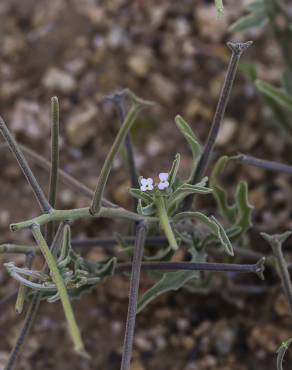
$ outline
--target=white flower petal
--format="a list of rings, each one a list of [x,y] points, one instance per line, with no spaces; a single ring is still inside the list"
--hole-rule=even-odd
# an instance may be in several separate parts
[[[148,179],[144,178],[143,178],[139,181],[141,181],[142,186],[144,186],[148,184]]]
[[[158,185],[159,190],[163,190],[167,188],[168,188],[169,184],[169,182],[167,181],[161,181]]]
[[[152,178],[148,178],[147,181],[148,185],[152,185],[153,183],[153,179]]]
[[[155,187],[151,184],[148,185],[148,190],[153,190],[154,188]]]
[[[160,181],[167,181],[169,174],[167,173],[159,173],[159,177]]]

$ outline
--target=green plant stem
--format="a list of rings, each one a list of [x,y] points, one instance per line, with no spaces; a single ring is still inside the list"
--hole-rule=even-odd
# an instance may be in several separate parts
[[[165,203],[164,197],[160,196],[156,196],[156,204],[159,216],[160,224],[168,240],[171,247],[175,250],[179,249],[178,248],[177,242],[175,236],[171,227],[166,208]]]
[[[18,292],[17,298],[15,306],[15,311],[19,314],[21,314],[23,310],[27,288],[25,285],[21,284],[20,285]],[[30,253],[26,255],[26,259],[25,266],[26,267],[30,269],[32,265],[34,254],[32,253]]]
[[[11,224],[10,227],[12,231],[16,231],[32,227],[34,224],[43,225],[53,221],[72,221],[77,220],[83,218],[100,218],[123,219],[133,221],[141,221],[143,220],[151,222],[156,222],[159,220],[154,217],[145,217],[124,209],[122,208],[110,208],[102,207],[98,215],[92,215],[88,206],[84,208],[80,208],[67,210],[54,210],[49,214],[43,214],[30,220],[25,221],[17,223]]]
[[[30,228],[37,243],[43,254],[52,276],[52,278],[56,285],[58,290],[63,307],[65,315],[67,321],[70,334],[74,344],[75,351],[81,354],[85,353],[83,342],[76,321],[72,308],[67,290],[62,277],[58,268],[55,260],[41,232],[39,225],[35,224]]]
[[[141,108],[141,106],[135,103],[127,115],[120,129],[108,154],[106,158],[99,177],[96,188],[90,208],[90,212],[94,215],[99,213],[101,205],[101,200],[103,196],[104,191],[112,166],[113,161],[120,149],[125,139],[127,134],[131,128],[135,121],[136,117],[138,113]]]
[[[22,327],[10,354],[8,362],[4,370],[11,370],[15,368],[17,358],[21,350],[26,339],[29,334],[35,319],[39,306],[41,298],[41,292],[39,292],[33,296],[32,300],[30,303],[27,313],[25,317],[23,326]],[[51,246],[52,253],[56,249],[59,243],[63,228],[63,224],[61,224],[58,229],[55,236]],[[48,267],[46,261],[43,268],[44,273],[48,272]],[[34,247],[35,251],[37,250],[41,252],[39,247]]]
[[[127,317],[125,335],[124,339],[123,352],[121,366],[121,370],[129,370],[130,366],[130,362],[132,353],[135,324],[136,319],[138,296],[140,277],[141,265],[143,256],[145,240],[147,229],[147,224],[144,222],[140,222],[137,226],[134,252],[131,275],[129,295],[129,300]]]

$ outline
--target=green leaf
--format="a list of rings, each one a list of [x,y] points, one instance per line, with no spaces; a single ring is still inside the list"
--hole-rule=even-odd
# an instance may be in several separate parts
[[[288,348],[292,341],[292,338],[291,338],[281,344],[281,345],[277,351],[277,370],[283,370],[283,361],[285,354],[288,349]]]
[[[140,199],[138,200],[137,211],[138,213],[144,216],[151,216],[155,214],[156,208],[154,204],[152,204],[148,205],[144,207],[143,208],[142,203]]]
[[[265,2],[262,0],[257,0],[253,2],[252,2],[247,5],[247,9],[251,12],[255,12],[253,13],[260,12],[264,12],[266,11]]]
[[[180,159],[180,155],[181,154],[177,153],[173,162],[171,169],[169,173],[169,177],[168,180],[170,185],[169,186],[171,187],[175,181],[177,176],[178,168],[179,170]]]
[[[174,249],[170,246],[169,246],[166,248],[161,250],[160,248],[154,255],[148,256],[144,254],[144,260],[147,261],[169,261],[172,257],[174,254]]]
[[[200,157],[202,149],[200,144],[197,139],[193,131],[186,121],[179,115],[175,116],[175,121],[178,128],[188,143],[192,152],[193,160],[193,169],[192,171],[194,172],[198,161]]]
[[[233,256],[234,254],[233,248],[231,243],[224,229],[214,216],[208,217],[207,216],[200,212],[183,212],[179,214],[177,214],[174,218],[174,222],[178,222],[184,219],[195,219],[201,222],[207,226],[212,233],[213,234],[217,237],[227,254]]]
[[[235,32],[243,32],[251,29],[252,28],[257,28],[264,27],[269,21],[268,17],[267,16],[264,12],[259,12],[255,13],[252,13],[242,17],[232,24],[230,28],[230,31]]]
[[[194,279],[199,279],[200,275],[199,271],[178,271],[174,272],[170,272],[164,273],[161,279],[141,297],[138,303],[137,309],[137,313],[141,312],[147,305],[157,297],[162,294],[172,290],[176,291],[182,287],[188,282]],[[192,253],[192,262],[205,262],[206,258],[205,254],[202,252],[198,252],[193,249],[191,253]]]
[[[235,226],[239,226],[241,228],[240,235],[248,230],[252,225],[252,220],[251,218],[254,207],[249,203],[248,198],[248,186],[246,182],[245,181],[241,181],[237,187],[235,198],[236,200],[237,216],[237,220],[235,224]]]
[[[222,174],[229,160],[229,156],[222,156],[216,163],[210,177],[210,186],[213,190],[213,195],[215,199],[220,212],[222,216],[228,220],[231,224],[235,223],[236,219],[236,207],[228,205],[228,196],[226,191],[219,185],[218,180],[219,176]]]
[[[212,189],[199,185],[193,185],[185,183],[186,184],[183,184],[175,190],[175,192],[170,196],[168,204],[168,209],[170,209],[181,202],[184,198],[190,194],[210,194],[212,191]]]
[[[292,96],[285,92],[283,89],[275,87],[272,85],[266,82],[260,80],[256,80],[255,84],[257,88],[260,92],[274,101],[283,107],[291,111],[292,111]]]
[[[130,195],[131,195],[136,198],[136,199],[141,200],[147,204],[151,204],[153,201],[152,197],[146,192],[144,192],[138,189],[130,188],[129,191]]]

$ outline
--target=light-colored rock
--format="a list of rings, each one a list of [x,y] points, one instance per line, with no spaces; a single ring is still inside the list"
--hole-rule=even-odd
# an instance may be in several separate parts
[[[76,82],[73,76],[67,72],[64,71],[53,67],[49,68],[45,75],[43,79],[43,84],[45,88],[55,90],[64,93],[69,93],[73,91],[76,87]]]
[[[219,131],[218,138],[217,136],[216,144],[219,146],[223,146],[230,142],[232,139],[235,133],[236,129],[236,122],[232,119],[228,119],[225,119],[222,126]]]
[[[94,121],[97,115],[97,108],[93,105],[88,105],[84,110],[77,112],[73,113],[69,119],[66,125],[66,134],[70,144],[77,147],[81,147],[85,145],[91,139],[95,136],[96,132],[96,124]]]

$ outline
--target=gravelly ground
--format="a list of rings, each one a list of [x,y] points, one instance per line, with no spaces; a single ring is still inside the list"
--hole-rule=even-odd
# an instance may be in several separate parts
[[[205,139],[216,104],[230,53],[224,43],[231,39],[252,39],[256,42],[243,58],[245,62],[256,62],[260,76],[271,82],[278,81],[281,60],[276,46],[270,41],[268,32],[254,32],[249,35],[231,35],[227,27],[243,12],[244,6],[227,1],[225,17],[217,20],[212,1],[138,1],[114,0],[108,1],[22,0],[3,0],[0,5],[0,90],[1,114],[19,140],[46,156],[49,152],[49,100],[52,95],[57,94],[61,102],[62,168],[93,187],[118,125],[113,107],[103,97],[119,88],[128,87],[144,98],[151,99],[159,103],[152,109],[142,113],[133,132],[137,165],[141,174],[150,176],[168,167],[177,150],[183,155],[181,174],[186,175],[191,163],[190,154],[172,121],[179,112],[190,122],[201,140]],[[249,277],[225,279],[221,274],[214,275],[210,293],[203,295],[181,291],[167,294],[158,299],[138,316],[132,369],[187,370],[260,370],[275,369],[275,352],[281,342],[292,335],[291,320],[276,277],[271,270],[267,270],[265,283]],[[60,304],[42,305],[36,324],[22,354],[17,369],[118,369],[120,364],[122,340],[127,303],[128,276],[115,276],[73,305],[89,352],[92,356],[91,362],[73,356]],[[252,84],[239,72],[216,149],[216,155],[242,152],[289,163],[291,156],[288,142],[269,122],[268,114]],[[269,174],[261,170],[240,166],[230,166],[223,181],[231,191],[238,180],[245,179],[249,182],[251,203],[255,206],[254,227],[250,234],[250,247],[265,254],[270,252],[259,237],[259,231],[278,232],[291,228],[291,179],[287,176]],[[33,216],[38,210],[29,189],[11,156],[2,150],[0,164],[0,242],[29,242],[29,233],[10,234],[9,223]],[[14,314],[13,303],[0,306],[0,370],[4,366],[22,320]],[[119,204],[128,207],[127,189],[129,185],[128,172],[121,159],[117,159],[106,196]],[[103,222],[95,223],[85,221],[73,227],[74,236],[109,236],[115,230],[124,231],[124,224]],[[58,208],[86,206],[88,201],[64,186],[60,186]],[[0,299],[15,291],[16,284],[0,268]],[[96,261],[106,255],[100,249],[87,252]],[[1,256],[1,263],[13,259],[21,264],[23,256]],[[45,189],[48,175],[34,167]],[[151,281],[143,274],[142,289],[148,288]],[[213,202],[206,201],[200,206],[212,208]],[[253,289],[263,289],[261,293],[253,294]]]

